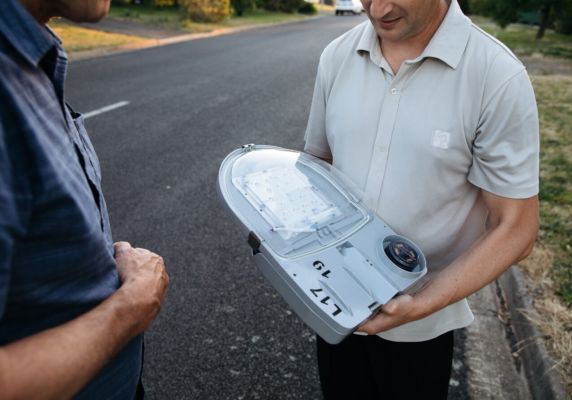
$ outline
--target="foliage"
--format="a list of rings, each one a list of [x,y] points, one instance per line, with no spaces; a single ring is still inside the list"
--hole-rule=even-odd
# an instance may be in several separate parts
[[[231,4],[234,11],[236,15],[240,17],[243,16],[244,12],[253,8],[254,4],[254,0],[231,0]]]
[[[219,22],[229,17],[230,15],[230,0],[181,0],[180,3],[185,8],[187,15],[192,21],[199,22]]]
[[[502,30],[498,25],[487,18],[472,15],[471,19],[483,29],[498,39],[507,46],[518,56],[530,56],[534,54],[572,59],[572,36],[560,34],[550,31],[548,31],[542,40],[535,40],[536,28],[519,24],[512,24]]]
[[[293,13],[296,12],[304,5],[305,1],[303,0],[256,0],[257,6],[265,9],[271,11],[277,11],[289,13]]]
[[[305,3],[298,9],[298,13],[305,14],[316,14],[317,12],[317,8],[312,4],[307,2],[303,2]]]
[[[154,0],[153,2],[154,6],[159,7],[172,7],[177,5],[177,4],[176,0]]]
[[[571,33],[572,29],[572,0],[470,0],[470,8],[472,13],[491,17],[503,28],[513,22],[517,22],[523,13],[530,12],[536,12],[540,14],[540,20],[537,35],[537,39],[541,39],[548,27],[553,26],[560,27],[560,33]]]
[[[125,21],[135,22],[141,24],[172,30],[179,30],[182,26],[182,22],[185,18],[185,10],[178,7],[158,7],[143,5],[133,6],[120,4],[113,0],[109,15],[114,19]]]
[[[492,17],[501,27],[505,28],[508,24],[517,20],[519,12],[526,0],[472,0],[470,3],[470,8],[472,13],[480,15]]]
[[[555,28],[556,32],[564,34],[571,35],[572,33],[572,1],[570,1],[568,7],[561,10],[555,22]]]
[[[464,14],[471,14],[472,12],[470,5],[470,0],[459,0],[458,2]]]

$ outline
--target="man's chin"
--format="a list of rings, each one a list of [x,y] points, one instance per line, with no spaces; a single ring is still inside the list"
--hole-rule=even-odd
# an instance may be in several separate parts
[[[110,1],[104,2],[99,1],[95,1],[95,7],[89,7],[83,12],[78,12],[66,18],[77,23],[95,23],[100,21],[108,15],[110,6]]]
[[[101,21],[104,18],[108,15],[109,11],[109,3],[107,3],[107,7],[103,7],[99,10],[95,10],[93,13],[91,12],[88,14],[85,22],[89,22],[93,23]]]

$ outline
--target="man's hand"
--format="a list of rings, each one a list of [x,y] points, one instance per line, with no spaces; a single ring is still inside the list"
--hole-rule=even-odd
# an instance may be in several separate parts
[[[399,295],[382,306],[381,311],[360,326],[356,331],[373,335],[393,328],[419,318],[416,312],[416,306],[414,298],[409,295]]]
[[[164,301],[166,290],[169,283],[169,278],[166,272],[163,260],[160,256],[145,249],[133,248],[128,242],[116,242],[114,246],[117,268],[122,284],[117,294],[123,296],[133,308],[133,316],[135,317],[136,331],[140,333],[145,331],[151,324],[159,312]]]
[[[147,250],[134,248],[128,243],[120,242],[115,244],[115,258],[122,285],[118,291],[88,312],[66,323],[0,347],[0,398],[5,399],[37,399],[70,398],[89,382],[128,342],[148,328],[158,313],[163,303],[169,280],[161,257]]]

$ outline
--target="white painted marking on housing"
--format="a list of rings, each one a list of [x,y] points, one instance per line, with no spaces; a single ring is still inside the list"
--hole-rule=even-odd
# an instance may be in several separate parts
[[[83,118],[86,119],[117,109],[126,106],[131,102],[127,101],[121,101],[89,112],[88,112],[83,115]]]

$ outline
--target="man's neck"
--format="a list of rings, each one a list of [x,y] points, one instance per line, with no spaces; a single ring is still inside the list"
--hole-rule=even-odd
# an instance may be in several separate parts
[[[423,30],[411,37],[394,41],[386,39],[380,41],[380,45],[382,53],[396,75],[403,61],[414,59],[421,55],[435,34],[447,14],[450,1],[440,2],[439,9],[435,11],[435,16],[431,19],[431,23],[426,26]]]

